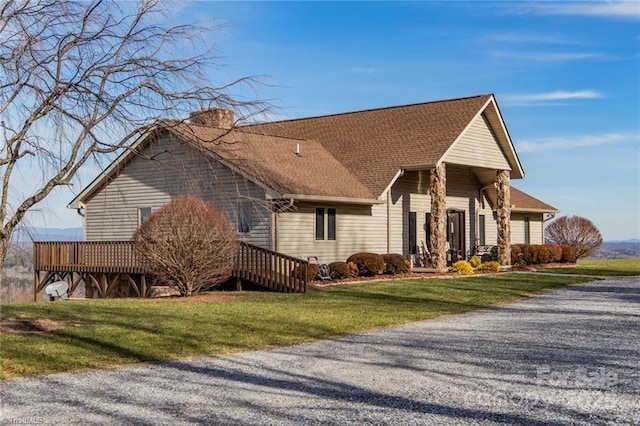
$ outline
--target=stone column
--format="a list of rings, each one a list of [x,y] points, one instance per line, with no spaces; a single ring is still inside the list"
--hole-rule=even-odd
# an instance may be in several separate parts
[[[510,172],[505,170],[497,172],[494,184],[497,190],[497,204],[496,208],[497,220],[497,234],[498,262],[502,265],[507,266],[511,264],[511,227],[510,218],[511,212],[510,189]]]
[[[447,212],[446,201],[446,169],[444,164],[440,164],[431,170],[429,192],[431,199],[431,234],[430,232],[431,246],[429,249],[431,252],[432,265],[438,272],[445,271],[447,262],[446,243],[447,238],[446,229]]]

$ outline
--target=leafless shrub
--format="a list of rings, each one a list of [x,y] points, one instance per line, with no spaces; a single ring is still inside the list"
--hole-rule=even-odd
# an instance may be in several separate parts
[[[592,255],[602,244],[603,240],[600,232],[596,226],[589,220],[583,217],[575,216],[565,216],[557,219],[547,226],[545,230],[545,238],[547,243],[565,245],[573,247],[575,251],[575,259],[583,258]]]
[[[217,285],[230,277],[238,248],[237,235],[234,228],[227,218],[213,206],[197,198],[189,196],[183,196],[174,199],[156,211],[139,227],[134,236],[137,253],[147,265],[151,274],[169,286],[179,291],[182,296],[188,296]]]

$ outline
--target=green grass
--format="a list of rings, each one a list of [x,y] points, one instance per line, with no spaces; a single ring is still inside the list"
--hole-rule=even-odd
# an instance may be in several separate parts
[[[131,299],[88,300],[1,306],[1,318],[21,316],[79,323],[47,334],[29,335],[3,335],[1,343],[0,378],[39,374],[140,362],[158,362],[188,357],[207,356],[288,345],[446,315],[457,314],[499,303],[512,302],[537,292],[586,280],[580,277],[510,274],[463,278],[391,281],[331,287],[325,292],[304,295],[248,292],[232,293],[221,300],[197,301],[172,300],[146,301]]]
[[[577,275],[604,276],[629,276],[640,275],[640,259],[580,259],[576,267],[546,268],[539,268],[538,272],[560,273],[564,274]]]

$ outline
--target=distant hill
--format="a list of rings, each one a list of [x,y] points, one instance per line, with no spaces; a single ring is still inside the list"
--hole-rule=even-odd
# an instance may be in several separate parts
[[[595,258],[640,258],[640,240],[636,239],[629,239],[631,240],[617,241],[605,241],[595,254],[590,257]]]
[[[84,240],[83,229],[79,227],[67,228],[53,228],[31,227],[29,228],[16,230],[12,235],[12,242],[17,243],[28,243],[32,241],[80,241]]]

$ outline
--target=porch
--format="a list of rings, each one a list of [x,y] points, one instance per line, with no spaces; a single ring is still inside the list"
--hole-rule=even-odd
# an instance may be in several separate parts
[[[108,298],[118,294],[127,296],[148,297],[151,289],[156,283],[147,266],[137,254],[134,241],[94,241],[90,242],[34,242],[33,249],[34,279],[34,300],[38,300],[39,295],[47,284],[57,281],[67,281],[69,288],[68,295],[72,296],[83,282],[87,297]],[[251,283],[277,292],[298,293],[305,293],[307,289],[306,270],[308,265],[307,261],[255,246],[241,241],[232,274],[238,289],[242,289],[242,283]]]

